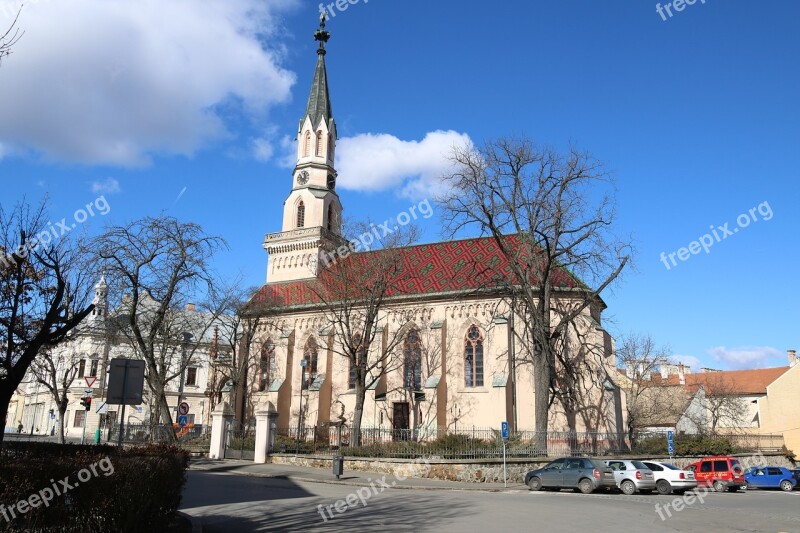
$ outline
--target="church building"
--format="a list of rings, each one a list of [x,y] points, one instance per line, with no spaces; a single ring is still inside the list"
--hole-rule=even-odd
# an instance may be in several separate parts
[[[520,315],[510,316],[509,297],[501,291],[485,291],[484,281],[467,267],[477,262],[501,268],[505,259],[492,238],[484,237],[403,247],[396,251],[403,279],[387,292],[376,339],[367,349],[374,360],[382,360],[368,375],[361,429],[427,439],[445,432],[467,432],[475,428],[499,428],[501,421],[508,421],[513,430],[534,429],[534,386],[532,365],[516,355],[522,352],[511,328]],[[256,371],[250,390],[254,412],[271,403],[278,411],[278,428],[352,426],[356,399],[350,360],[335,349],[337,340],[330,318],[330,302],[323,303],[314,287],[326,268],[343,267],[329,262],[344,242],[341,225],[342,203],[336,189],[335,155],[337,136],[325,63],[326,45],[330,37],[323,20],[314,37],[319,43],[316,67],[307,105],[297,131],[297,161],[284,205],[282,231],[267,234],[263,245],[268,255],[266,283],[249,302],[262,319],[252,351]],[[597,356],[592,372],[604,385],[588,393],[591,397],[576,427],[576,431],[615,432],[622,429],[619,392],[606,377],[614,374],[613,341],[601,325],[602,302],[585,311],[583,340]],[[555,297],[569,303],[569,290],[581,283],[565,271],[554,279]],[[567,422],[555,405],[549,421],[552,431],[567,431]],[[362,251],[342,260],[369,264],[374,251]]]

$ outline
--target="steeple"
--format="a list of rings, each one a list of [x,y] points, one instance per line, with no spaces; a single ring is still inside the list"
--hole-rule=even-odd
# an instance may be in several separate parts
[[[297,138],[297,163],[292,174],[292,189],[284,204],[283,228],[281,232],[266,235],[264,247],[269,255],[267,283],[313,278],[317,276],[320,264],[328,264],[320,260],[342,244],[341,229],[342,206],[335,190],[337,173],[334,167],[334,157],[337,134],[331,105],[325,60],[327,43],[331,35],[325,28],[326,19],[324,13],[313,38],[318,42],[317,60],[305,113],[300,121]]]
[[[325,46],[330,37],[330,33],[325,28],[325,14],[323,13],[320,19],[320,24],[319,28],[314,35],[315,40],[319,42],[319,46],[317,51],[318,57],[315,71],[308,100],[305,116],[301,119],[298,131],[303,130],[303,123],[307,117],[311,119],[312,128],[316,129],[319,128],[321,120],[325,120],[325,124],[330,131],[332,128],[333,118],[328,86],[325,58],[326,53]]]
[[[105,324],[108,304],[108,285],[105,278],[104,272],[100,279],[95,286],[95,294],[92,302],[94,306],[92,313],[88,318],[88,323],[94,327],[100,327]]]

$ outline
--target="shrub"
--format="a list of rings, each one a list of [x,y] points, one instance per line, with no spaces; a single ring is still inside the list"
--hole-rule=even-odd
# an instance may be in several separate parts
[[[707,435],[684,435],[675,436],[675,456],[727,455],[733,453],[735,448],[732,442],[728,439]],[[665,435],[649,437],[639,440],[633,448],[632,453],[642,455],[667,455],[667,439]]]
[[[110,445],[93,446],[63,445],[48,443],[11,442],[5,444],[0,457],[0,504],[4,505],[8,521],[0,514],[0,521],[8,531],[33,530],[37,531],[82,532],[163,530],[173,518],[180,503],[189,456],[185,451],[170,445],[148,445],[121,449]],[[23,514],[14,508],[14,519],[8,508],[23,500],[31,500],[33,495],[46,496],[48,491],[63,493],[54,495],[47,505],[39,505]],[[66,490],[60,480],[65,480],[73,488]]]

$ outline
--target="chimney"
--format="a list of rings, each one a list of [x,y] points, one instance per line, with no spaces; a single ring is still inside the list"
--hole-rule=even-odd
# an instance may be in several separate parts
[[[795,366],[798,362],[797,353],[796,355],[796,350],[787,350],[788,359],[788,363],[790,367],[791,367]]]
[[[194,303],[190,303],[186,304],[186,311],[193,312],[197,311],[196,310],[196,307]]]

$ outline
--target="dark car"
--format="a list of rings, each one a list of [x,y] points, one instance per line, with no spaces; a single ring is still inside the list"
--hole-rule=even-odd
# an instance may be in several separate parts
[[[559,490],[563,488],[579,489],[583,494],[588,494],[600,488],[612,488],[616,486],[613,470],[598,459],[575,457],[556,459],[544,467],[530,472],[525,476],[525,484],[532,490]]]
[[[749,469],[745,474],[746,485],[748,489],[754,488],[765,489],[780,489],[787,492],[792,491],[797,485],[798,479],[792,471],[783,467],[767,466],[765,467],[754,467]]]

